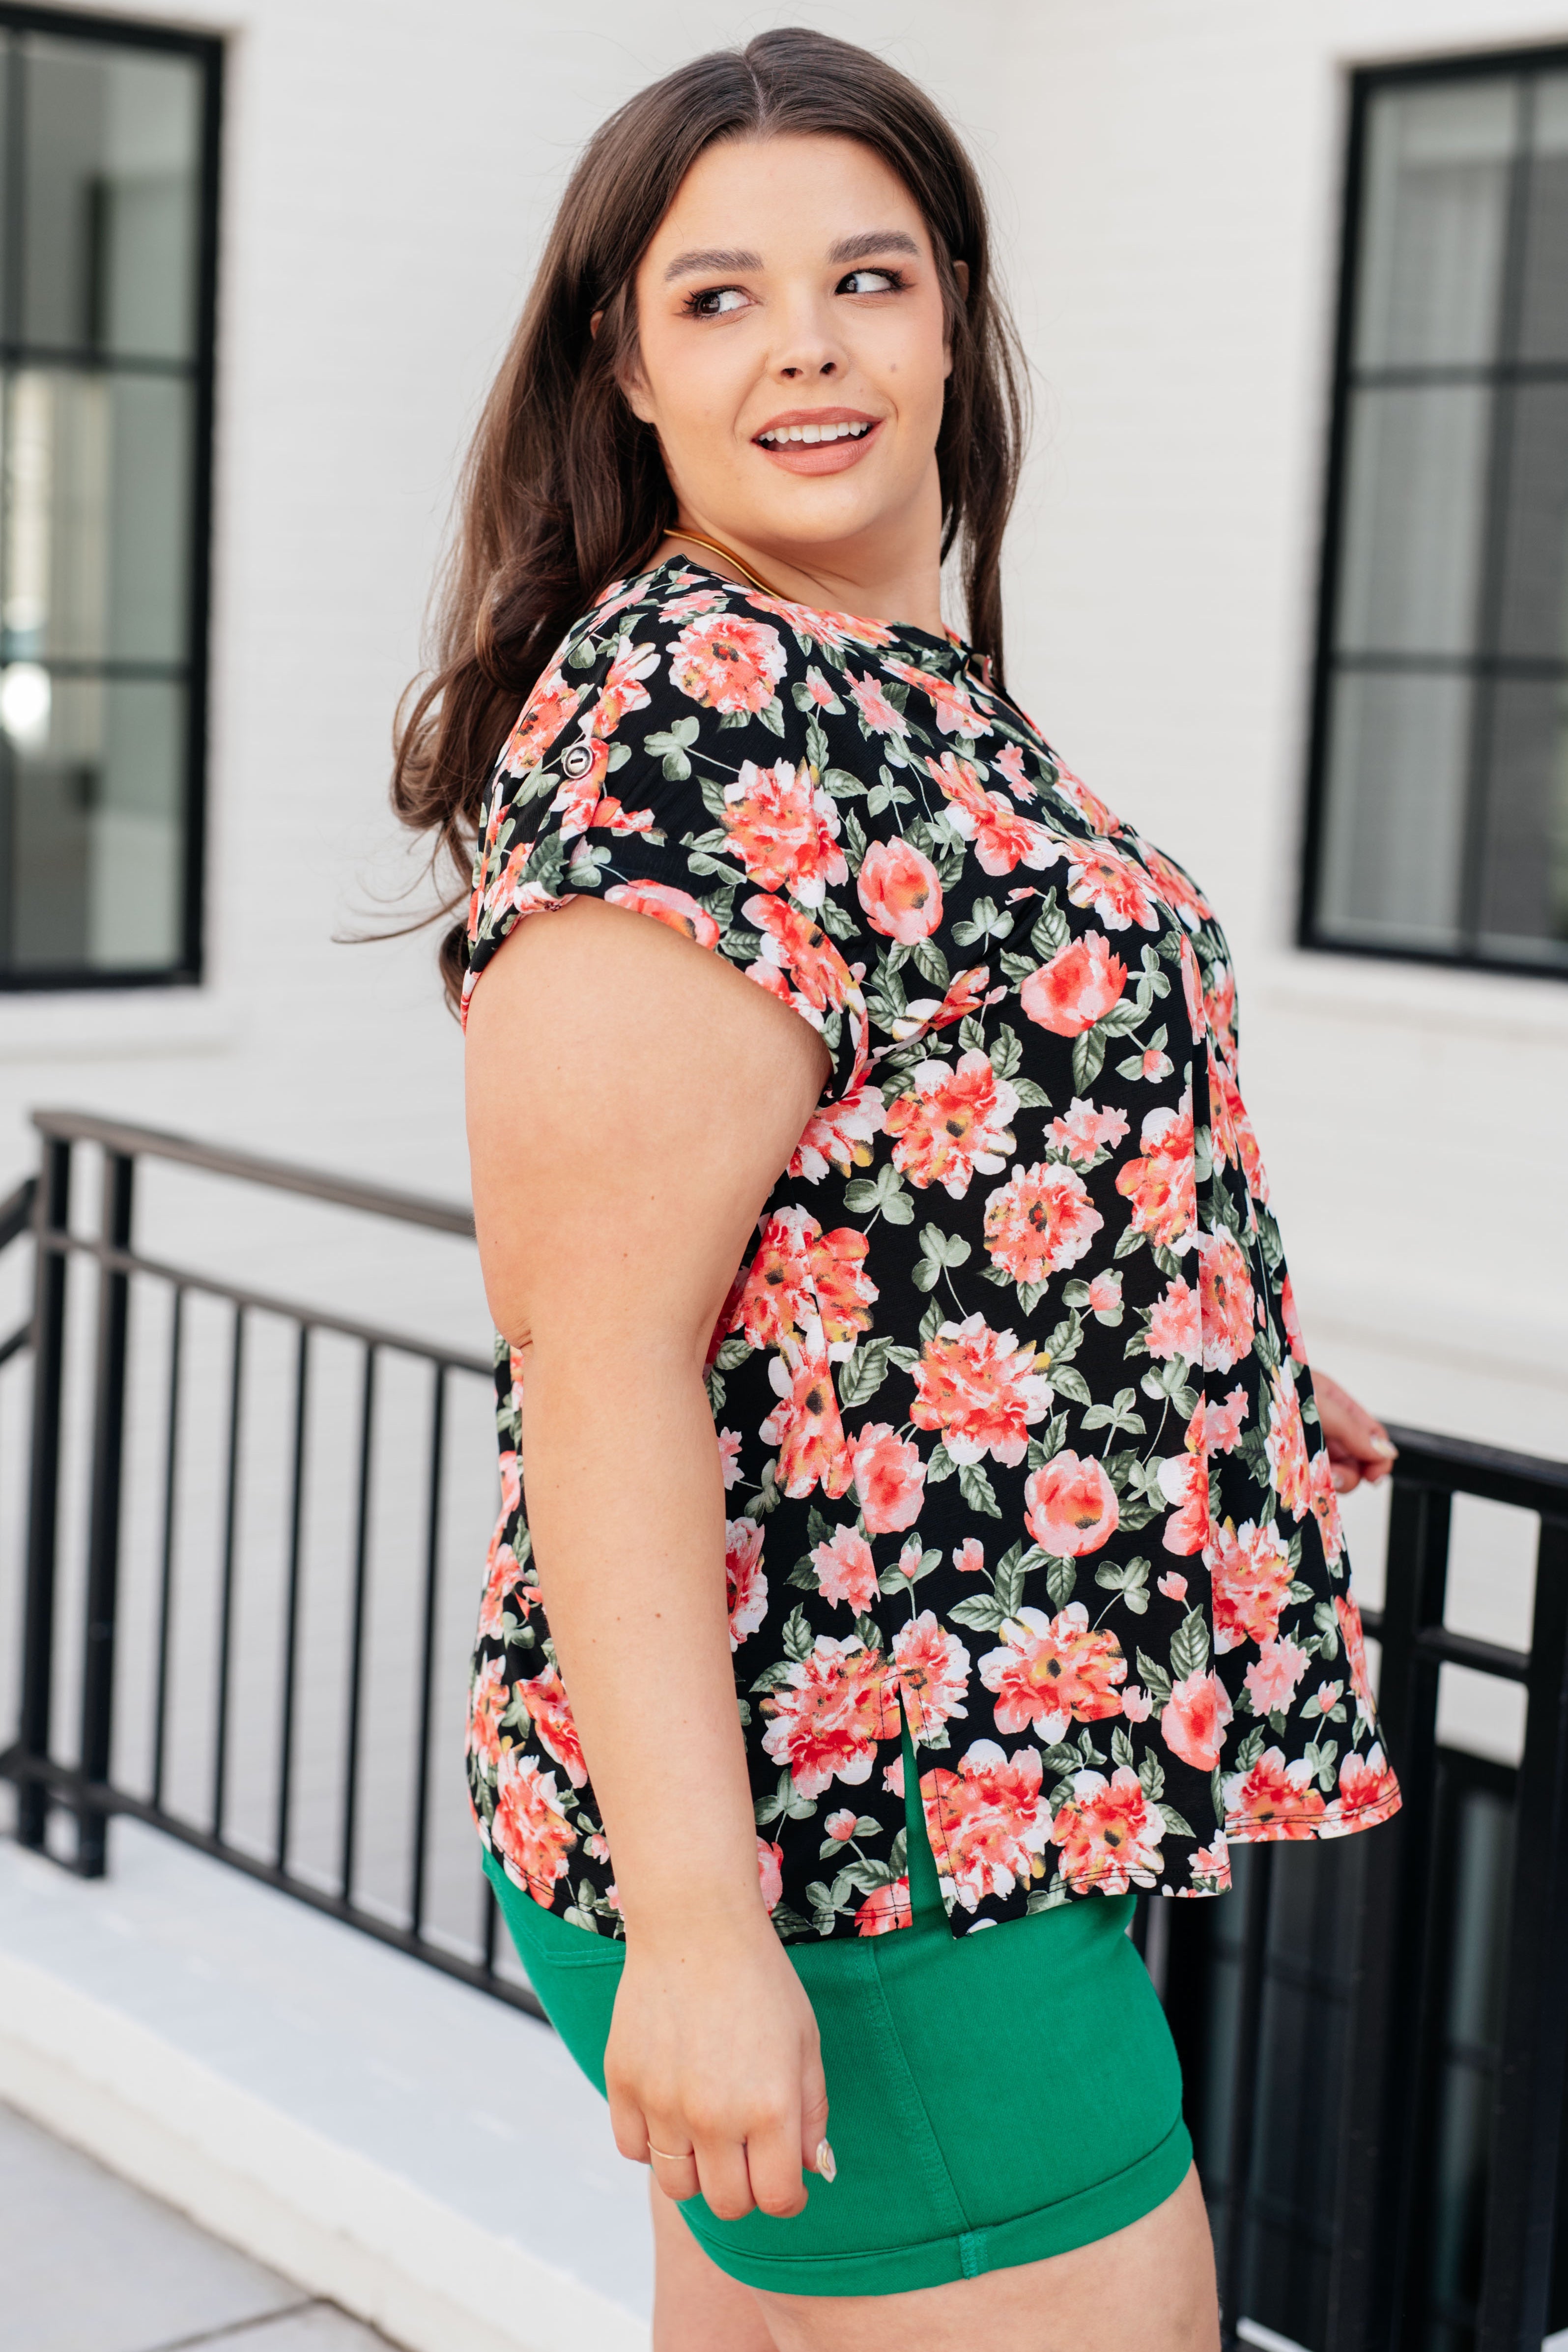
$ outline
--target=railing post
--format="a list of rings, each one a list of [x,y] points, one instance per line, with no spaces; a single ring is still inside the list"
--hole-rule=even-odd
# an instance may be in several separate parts
[[[48,1246],[47,1237],[68,1228],[71,1174],[71,1144],[52,1137],[44,1143],[41,1175],[35,1202],[34,1379],[20,1716],[18,1745],[24,1774],[18,1785],[17,1837],[22,1845],[39,1850],[44,1845],[48,1806],[47,1790],[41,1780],[26,1776],[26,1767],[48,1759],[52,1699],[60,1434],[67,1266],[65,1252]]]
[[[1351,1990],[1325,2352],[1390,2352],[1403,2341],[1413,2174],[1419,2168],[1416,2124],[1428,2032],[1427,1927],[1432,1884],[1438,1663],[1419,1646],[1422,1631],[1442,1624],[1445,1610],[1451,1499],[1448,1492],[1396,1479],[1390,1508],[1378,1716],[1386,1754],[1401,1779],[1402,1810],[1382,1831],[1367,1866]]]
[[[1506,1994],[1492,2110],[1481,2295],[1476,2352],[1537,2352],[1547,2329],[1568,2034],[1568,1524],[1542,1517],[1539,1539],[1524,1752],[1518,1781],[1513,1883],[1507,1930]]]
[[[81,1770],[88,1787],[108,1781],[110,1768],[130,1276],[104,1261],[99,1268],[95,1358],[91,1482],[87,1566],[81,1710]],[[104,1150],[100,1239],[105,1247],[124,1252],[131,1243],[134,1162],[127,1153]],[[103,1875],[108,1815],[85,1796],[78,1809],[77,1869],[85,1878]]]

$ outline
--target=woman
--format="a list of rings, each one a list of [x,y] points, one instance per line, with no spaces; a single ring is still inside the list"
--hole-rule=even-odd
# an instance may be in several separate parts
[[[797,29],[696,61],[622,108],[580,163],[475,447],[441,670],[400,745],[399,808],[477,868],[466,923],[444,951],[465,1001],[475,1211],[498,1348],[504,1500],[480,1624],[468,1746],[486,1866],[531,1979],[579,2061],[607,2090],[621,2152],[653,2168],[660,2352],[1209,2347],[1218,2340],[1212,2263],[1168,2032],[1125,1928],[1137,1888],[1194,1896],[1225,1890],[1228,1839],[1345,1834],[1394,1811],[1338,1530],[1335,1488],[1385,1475],[1392,1447],[1368,1415],[1307,1371],[1260,1162],[1236,1084],[1234,996],[1222,933],[1198,888],[1067,772],[1003,689],[998,552],[1019,458],[1019,399],[974,173],[928,100],[869,53]],[[954,551],[969,642],[943,626],[939,569]]]

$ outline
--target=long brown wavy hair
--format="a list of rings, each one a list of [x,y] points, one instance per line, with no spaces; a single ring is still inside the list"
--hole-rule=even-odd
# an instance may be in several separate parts
[[[619,386],[636,352],[635,274],[647,246],[698,154],[717,140],[783,134],[849,136],[877,153],[903,181],[924,214],[942,286],[953,360],[936,450],[943,507],[943,559],[956,548],[969,639],[1002,676],[1000,542],[1016,488],[1026,425],[1026,376],[1015,328],[992,280],[988,224],[978,177],[952,129],[921,89],[872,52],[816,31],[789,26],[693,60],[632,98],[598,130],[572,171],[527,304],[473,438],[459,492],[457,530],[437,590],[434,674],[414,681],[399,707],[392,804],[410,828],[433,834],[433,866],[451,861],[462,882],[440,910],[450,917],[467,890],[484,789],[519,709],[559,643],[608,583],[643,569],[677,515],[653,431],[636,418]],[[461,982],[463,929],[444,933],[439,961],[454,1001]],[[967,263],[967,294],[952,266]]]

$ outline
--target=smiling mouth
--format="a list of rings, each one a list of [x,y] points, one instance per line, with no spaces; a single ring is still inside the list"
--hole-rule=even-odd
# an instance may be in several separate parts
[[[854,440],[862,438],[873,429],[871,423],[824,423],[785,425],[768,429],[756,436],[758,446],[770,448],[797,444],[811,446],[845,439]]]

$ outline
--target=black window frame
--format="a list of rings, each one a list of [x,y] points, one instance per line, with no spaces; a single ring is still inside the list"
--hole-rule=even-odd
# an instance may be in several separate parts
[[[175,961],[155,968],[68,967],[17,971],[0,966],[0,991],[6,994],[58,994],[196,986],[205,976],[205,863],[214,456],[222,122],[225,45],[224,37],[135,19],[0,2],[0,31],[178,56],[193,62],[200,76],[202,112],[198,172],[193,362],[180,370],[193,388],[193,417],[183,832],[184,870],[180,887],[181,935]],[[6,85],[4,310],[0,313],[0,364],[8,369],[42,362],[90,369],[95,354],[23,341],[20,332],[25,123],[23,75],[13,70]],[[134,671],[142,665],[53,663],[45,656],[47,668]],[[100,358],[95,362],[108,372],[117,362]]]
[[[1310,952],[1396,963],[1529,977],[1560,986],[1568,982],[1568,964],[1477,951],[1474,945],[1485,798],[1481,774],[1490,743],[1491,686],[1500,677],[1538,675],[1541,664],[1484,649],[1494,639],[1500,597],[1507,505],[1500,476],[1509,454],[1506,428],[1494,430],[1489,455],[1479,606],[1489,633],[1473,654],[1460,658],[1479,689],[1471,719],[1465,807],[1466,857],[1459,945],[1450,949],[1331,937],[1319,927],[1317,913],[1323,880],[1333,686],[1338,665],[1333,635],[1347,516],[1346,488],[1354,334],[1370,112],[1374,99],[1387,89],[1568,70],[1568,43],[1555,41],[1365,66],[1352,71],[1343,171],[1328,455],[1323,493],[1296,944]],[[1503,305],[1517,309],[1521,213],[1530,154],[1522,147],[1513,163]],[[1488,364],[1485,380],[1493,384],[1568,380],[1568,362],[1498,360]]]

